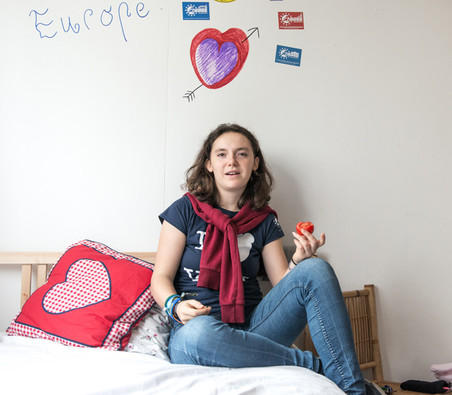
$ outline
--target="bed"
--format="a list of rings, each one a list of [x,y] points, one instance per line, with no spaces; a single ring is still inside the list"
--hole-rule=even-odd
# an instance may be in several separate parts
[[[0,333],[0,393],[123,394],[271,394],[286,393],[309,394],[344,394],[331,380],[306,369],[286,366],[233,369],[171,364],[165,354],[165,330],[156,341],[157,335],[143,336],[144,328],[150,323],[165,326],[164,315],[154,303],[148,284],[151,277],[155,253],[143,252],[120,253],[100,243],[84,240],[69,247],[65,253],[0,252],[0,264],[20,265],[22,273],[21,286],[21,309],[8,328],[8,333]],[[361,368],[365,370],[370,369],[375,380],[382,380],[376,320],[374,287],[370,285],[361,290],[344,292],[355,338],[355,344]],[[297,345],[314,351],[308,329],[298,340]],[[83,286],[74,288],[77,281]],[[125,300],[132,293],[131,300]],[[77,300],[72,296],[78,293]]]

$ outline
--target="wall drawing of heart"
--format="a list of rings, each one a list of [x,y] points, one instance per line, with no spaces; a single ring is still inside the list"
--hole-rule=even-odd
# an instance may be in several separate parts
[[[249,44],[246,34],[241,30],[237,28],[232,28],[223,33],[216,29],[210,28],[201,31],[194,37],[191,44],[190,53],[191,61],[196,74],[203,85],[211,89],[217,89],[227,84],[233,80],[241,70],[246,60],[249,50]]]

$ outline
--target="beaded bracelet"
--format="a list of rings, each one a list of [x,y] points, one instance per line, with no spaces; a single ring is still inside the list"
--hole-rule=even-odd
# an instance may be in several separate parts
[[[164,310],[168,316],[177,322],[182,323],[176,312],[177,305],[182,301],[185,295],[183,292],[182,295],[176,295],[178,294],[171,295],[166,299],[165,304]]]

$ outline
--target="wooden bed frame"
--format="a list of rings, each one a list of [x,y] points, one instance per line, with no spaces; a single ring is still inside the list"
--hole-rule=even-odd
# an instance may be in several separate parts
[[[383,375],[379,344],[375,292],[373,285],[365,285],[364,289],[344,292],[344,298],[349,314],[353,332],[355,345],[359,363],[362,370],[372,370],[373,381],[383,382]],[[44,284],[50,267],[58,261],[62,254],[58,252],[0,252],[0,265],[21,265],[22,270],[20,304],[22,306],[34,290]],[[309,328],[298,338],[302,341],[297,343],[303,349],[316,352],[309,335]],[[127,254],[149,262],[155,263],[156,252],[127,252]]]

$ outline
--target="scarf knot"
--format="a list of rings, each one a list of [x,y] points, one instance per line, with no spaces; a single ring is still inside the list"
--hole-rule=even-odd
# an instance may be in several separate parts
[[[222,213],[219,209],[212,208],[211,217],[207,222],[214,225],[215,226],[224,233],[226,234],[228,230],[228,226],[232,228],[230,229],[236,232],[236,228],[232,219],[226,215]]]

